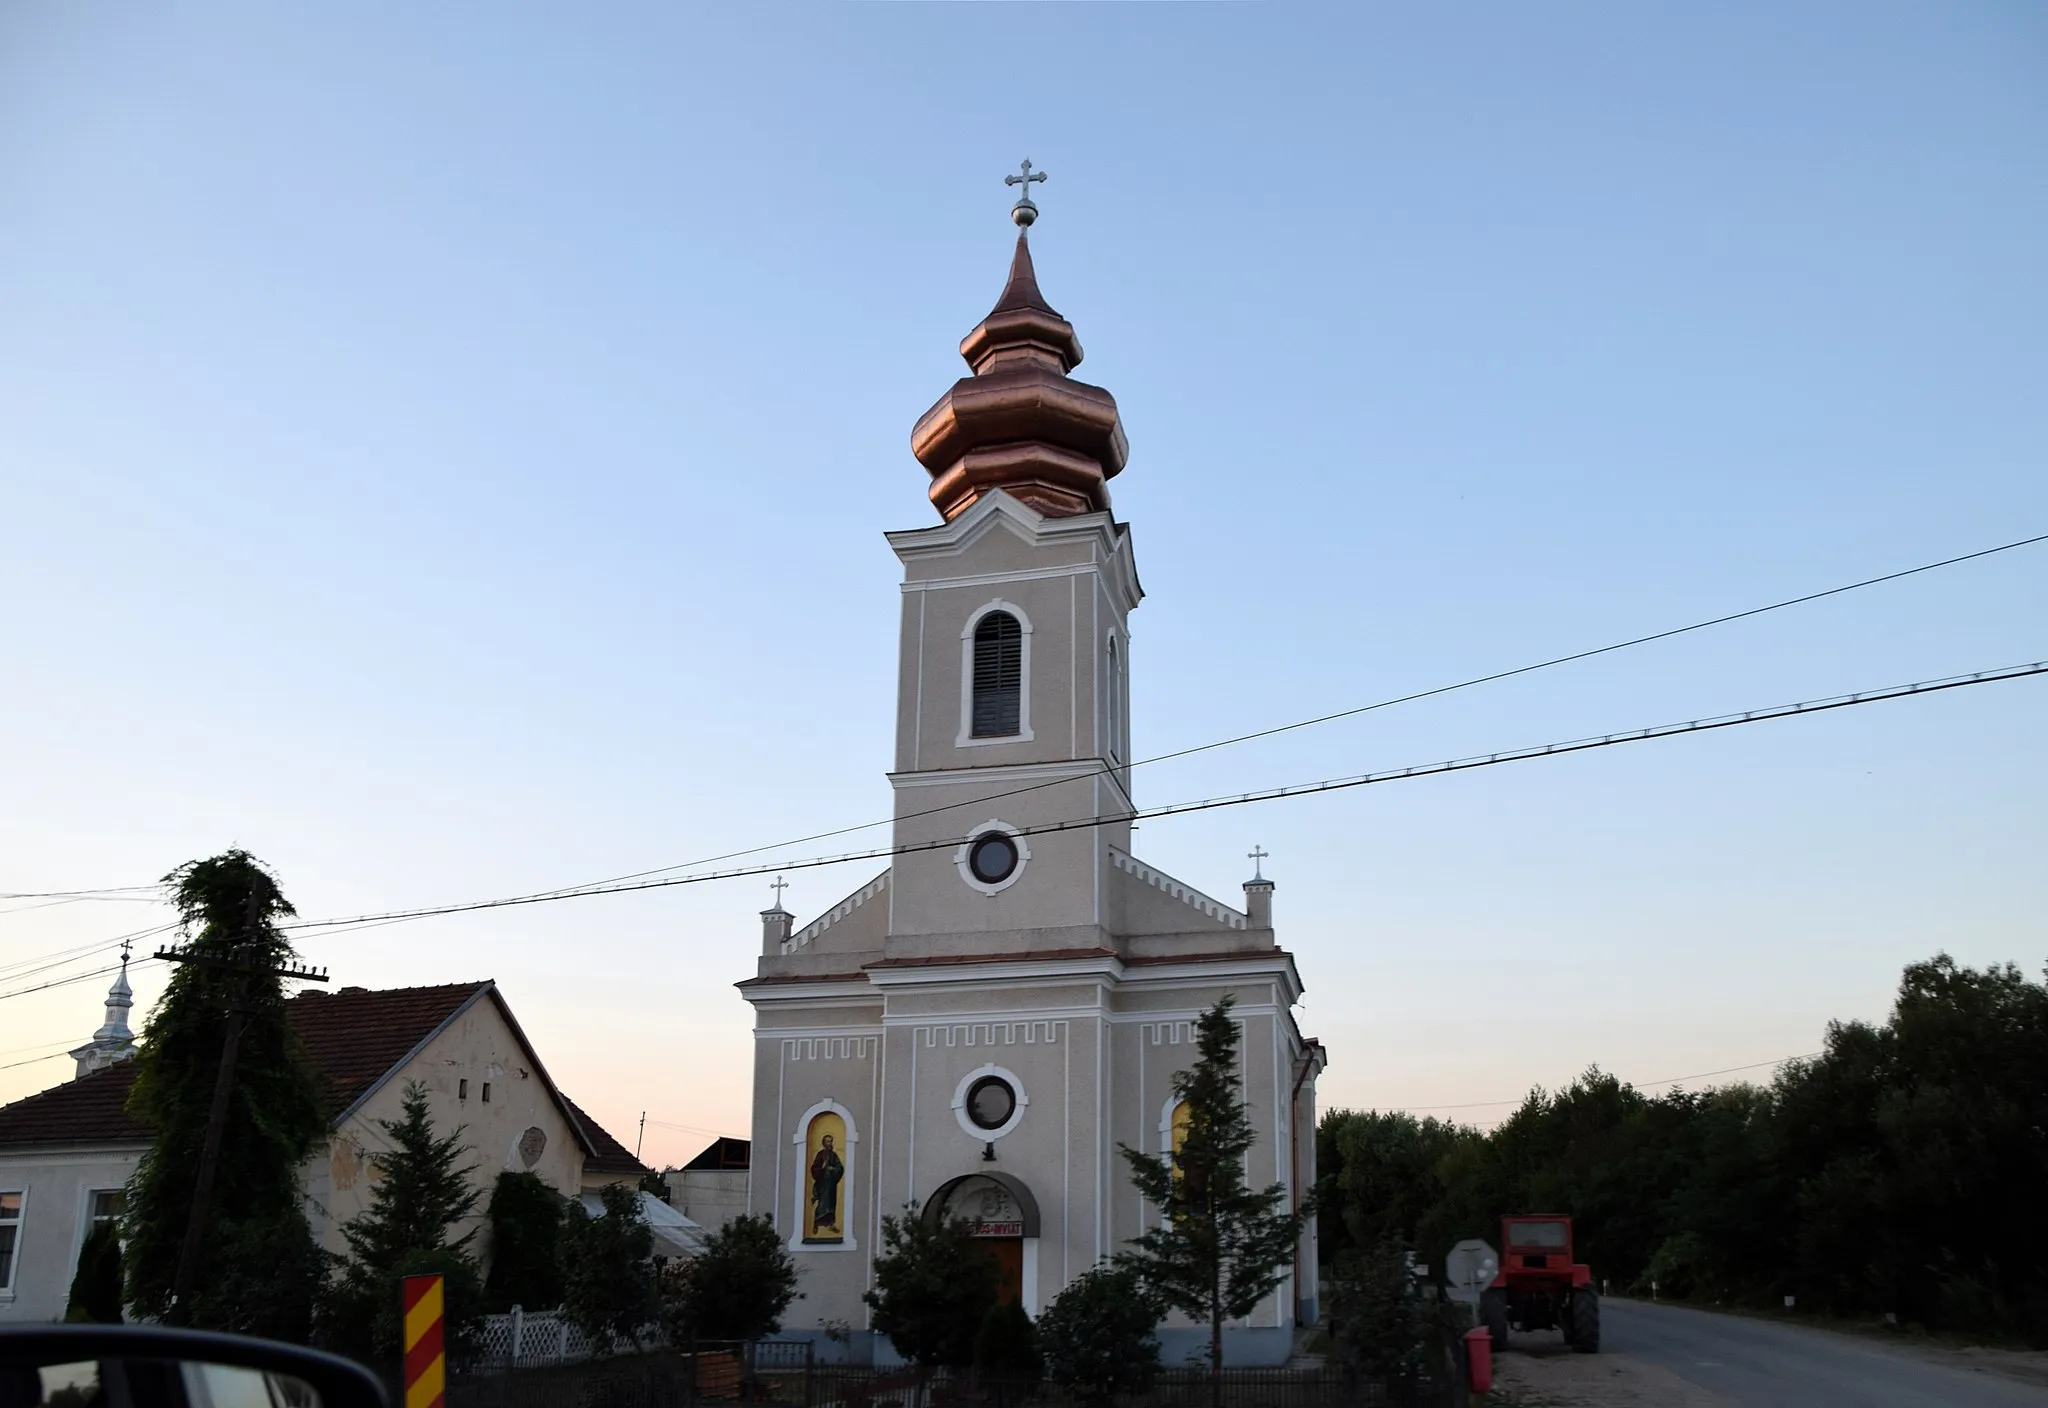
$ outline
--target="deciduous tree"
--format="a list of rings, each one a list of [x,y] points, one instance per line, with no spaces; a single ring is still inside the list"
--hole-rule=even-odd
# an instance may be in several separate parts
[[[1133,1266],[1105,1264],[1083,1273],[1067,1285],[1038,1318],[1034,1335],[1049,1379],[1081,1402],[1095,1408],[1106,1408],[1118,1396],[1149,1390],[1160,1368],[1160,1349],[1154,1333],[1161,1317],[1159,1307]]]
[[[977,1244],[967,1223],[958,1219],[925,1220],[914,1201],[906,1205],[901,1215],[882,1218],[882,1254],[874,1265],[874,1286],[863,1297],[873,1310],[872,1327],[889,1338],[899,1354],[926,1373],[936,1365],[963,1366],[971,1363],[976,1334],[997,1297],[998,1273],[993,1257]]]
[[[516,1305],[528,1310],[552,1309],[561,1305],[563,1290],[561,1232],[566,1212],[565,1199],[536,1174],[524,1170],[498,1174],[488,1208],[489,1238],[489,1269],[485,1287],[485,1304],[492,1313],[505,1313]]]
[[[676,1340],[754,1340],[775,1334],[788,1307],[798,1296],[799,1270],[768,1214],[741,1214],[708,1235],[704,1251],[694,1259],[671,1263],[663,1282],[663,1313]]]
[[[637,1187],[614,1184],[601,1189],[602,1215],[591,1217],[580,1203],[570,1203],[564,1233],[564,1312],[591,1339],[598,1354],[609,1354],[616,1340],[625,1339],[636,1346],[659,1313],[653,1262],[653,1235],[639,1208]]]

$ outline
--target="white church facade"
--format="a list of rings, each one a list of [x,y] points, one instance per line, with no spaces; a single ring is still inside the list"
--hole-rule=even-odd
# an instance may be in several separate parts
[[[1254,1186],[1279,1183],[1297,1200],[1314,1184],[1315,1083],[1324,1055],[1292,1015],[1303,989],[1292,956],[1275,942],[1272,882],[1256,876],[1229,905],[1149,866],[1132,853],[1129,708],[1130,616],[1142,599],[1130,528],[1110,513],[1107,485],[1129,453],[1113,398],[1067,375],[1082,358],[1074,330],[1041,296],[1023,233],[999,304],[961,344],[971,370],[917,423],[912,448],[929,472],[940,524],[887,535],[903,567],[894,787],[896,854],[890,867],[801,928],[779,904],[765,913],[758,973],[739,987],[756,1012],[750,1209],[773,1215],[804,1275],[785,1332],[842,1338],[855,1358],[891,1356],[865,1327],[882,1219],[916,1203],[922,1215],[968,1218],[1003,1268],[1007,1290],[1035,1315],[1074,1277],[1115,1253],[1159,1217],[1129,1184],[1119,1145],[1158,1151],[1173,1145],[1173,1075],[1193,1063],[1192,1019],[1227,994],[1242,1030],[1242,1087],[1259,1136],[1250,1166]],[[1318,1263],[1312,1218],[1279,1291],[1225,1337],[1232,1362],[1280,1363],[1291,1354],[1296,1325],[1314,1322]],[[1161,1335],[1174,1361],[1202,1332],[1170,1325]]]

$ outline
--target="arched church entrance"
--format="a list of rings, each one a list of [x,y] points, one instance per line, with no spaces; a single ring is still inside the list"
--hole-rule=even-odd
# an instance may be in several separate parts
[[[967,1223],[974,1238],[985,1247],[997,1264],[999,1297],[1018,1302],[1035,1315],[1038,1309],[1036,1252],[1040,1230],[1038,1208],[1034,1197],[1022,1182],[1006,1174],[990,1172],[959,1176],[942,1185],[926,1205],[924,1215],[929,1224],[958,1219]]]

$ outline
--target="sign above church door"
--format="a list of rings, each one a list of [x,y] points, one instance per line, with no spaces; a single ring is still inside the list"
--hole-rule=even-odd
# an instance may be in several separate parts
[[[972,1235],[978,1238],[1016,1238],[1024,1235],[1023,1212],[1010,1192],[999,1184],[984,1177],[977,1176],[966,1179],[956,1187],[947,1202],[945,1217],[967,1221]]]

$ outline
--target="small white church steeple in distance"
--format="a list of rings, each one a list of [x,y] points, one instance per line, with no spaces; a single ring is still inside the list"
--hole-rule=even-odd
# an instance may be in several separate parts
[[[94,1033],[90,1041],[68,1053],[76,1063],[76,1079],[137,1055],[137,1046],[129,1024],[128,1014],[133,1005],[132,989],[128,978],[129,946],[124,943],[120,972],[108,992],[103,1023]]]

